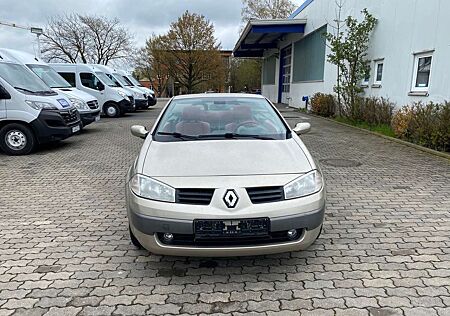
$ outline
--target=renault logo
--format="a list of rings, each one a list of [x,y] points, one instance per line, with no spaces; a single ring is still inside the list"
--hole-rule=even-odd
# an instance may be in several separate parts
[[[224,203],[226,204],[228,208],[233,208],[236,206],[239,199],[235,191],[231,189],[230,189],[228,190],[227,190],[223,198]]]

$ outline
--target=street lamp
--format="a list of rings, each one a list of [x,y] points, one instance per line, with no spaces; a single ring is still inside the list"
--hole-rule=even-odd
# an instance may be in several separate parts
[[[31,33],[36,34],[37,38],[38,51],[37,56],[39,58],[41,58],[41,50],[40,41],[40,37],[43,33],[43,29],[42,28],[32,27],[30,28],[31,32]]]

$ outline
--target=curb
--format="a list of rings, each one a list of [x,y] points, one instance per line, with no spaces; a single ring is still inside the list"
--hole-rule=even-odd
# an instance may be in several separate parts
[[[308,115],[335,123],[344,126],[359,130],[360,131],[373,135],[392,141],[418,150],[424,152],[446,159],[450,161],[450,154],[438,151],[425,147],[409,142],[399,139],[388,136],[365,129],[348,124],[336,121],[335,120],[309,113],[305,113],[299,112],[299,113]]]

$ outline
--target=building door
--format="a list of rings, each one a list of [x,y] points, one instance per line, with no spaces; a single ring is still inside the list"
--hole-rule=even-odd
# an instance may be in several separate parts
[[[282,103],[287,104],[289,103],[290,95],[291,70],[292,46],[289,46],[281,50],[280,61],[280,76],[279,91],[278,102]]]

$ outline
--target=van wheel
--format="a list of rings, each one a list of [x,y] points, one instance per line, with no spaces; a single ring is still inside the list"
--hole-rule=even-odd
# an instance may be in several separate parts
[[[113,103],[107,103],[104,108],[104,112],[106,116],[111,118],[115,117],[119,117],[120,115],[120,111],[117,105]]]
[[[143,247],[142,246],[133,233],[130,226],[129,227],[129,232],[131,241],[133,245],[139,249],[143,249]]]
[[[0,147],[6,154],[11,155],[25,155],[30,153],[34,149],[36,142],[34,135],[31,129],[24,125],[16,123],[12,123],[7,125],[0,129]]]

